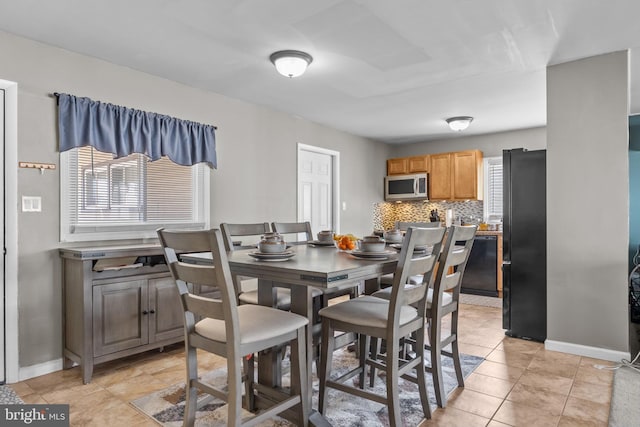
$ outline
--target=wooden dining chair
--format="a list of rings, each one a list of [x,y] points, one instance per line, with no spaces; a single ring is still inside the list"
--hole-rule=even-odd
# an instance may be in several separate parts
[[[414,334],[417,338],[417,345],[425,346],[425,313],[428,290],[433,281],[433,272],[443,240],[444,228],[425,229],[411,228],[407,233],[403,246],[399,254],[390,299],[379,298],[372,296],[364,296],[323,308],[320,312],[322,319],[322,350],[319,375],[319,412],[325,414],[327,407],[327,389],[332,388],[386,405],[389,413],[390,426],[401,426],[399,381],[401,377],[418,385],[423,412],[428,420],[431,416],[426,385],[424,352],[418,352],[413,359],[399,358],[401,338]],[[335,349],[335,331],[358,333],[359,339],[359,365],[335,379],[331,379],[332,356]],[[365,389],[365,378],[368,365],[386,371],[386,395],[380,395]],[[369,352],[371,338],[387,341],[386,357],[382,358]],[[415,245],[428,245],[434,248],[433,254],[414,256]],[[407,277],[421,275],[423,279],[422,283],[406,287]],[[359,374],[359,387],[345,382]],[[410,371],[415,371],[415,375],[410,375]]]
[[[254,426],[287,410],[295,410],[298,424],[306,426],[310,409],[308,405],[308,376],[306,368],[306,341],[305,330],[309,320],[296,314],[259,305],[238,305],[222,235],[219,230],[190,231],[170,231],[159,229],[158,234],[169,269],[177,285],[184,314],[185,355],[187,376],[186,385],[186,400],[183,426],[193,426],[197,407],[204,399],[198,402],[198,391],[203,392],[226,401],[228,405],[227,426]],[[259,387],[254,381],[254,354],[282,345],[291,345],[291,383],[289,391],[283,389]],[[228,381],[219,386],[207,382],[199,377],[197,360],[198,350],[210,352],[226,358]],[[268,394],[266,401],[274,403],[243,419],[243,381],[245,385],[246,408],[255,410],[256,390]],[[212,257],[212,265],[199,265],[181,262],[178,254],[210,252]],[[217,287],[220,291],[220,299],[212,299],[190,293],[193,286]]]
[[[431,366],[425,369],[432,374],[436,399],[438,407],[446,407],[447,396],[444,387],[444,381],[441,356],[451,357],[453,361],[457,380],[459,387],[464,387],[464,380],[460,360],[458,336],[458,317],[460,289],[467,262],[471,251],[477,228],[476,224],[469,226],[452,226],[448,230],[444,246],[439,261],[433,288],[429,293],[428,298],[426,317],[429,343],[425,348],[430,351]],[[442,318],[451,314],[451,326],[448,334],[443,336],[442,325]],[[444,350],[447,345],[451,345],[451,351]],[[415,348],[421,348],[418,343]]]
[[[254,248],[263,233],[272,232],[269,223],[265,222],[263,223],[221,223],[220,228],[224,237],[225,249],[229,251],[240,249]],[[237,290],[237,298],[241,304],[258,304],[258,279],[244,276],[234,276],[233,280]],[[288,288],[277,287],[275,290],[275,298],[273,306],[283,310],[289,310],[291,305],[291,294]],[[248,243],[240,241],[240,244],[234,244],[234,239],[245,239],[249,237],[254,238],[255,241]]]
[[[457,330],[460,287],[477,228],[474,224],[473,226],[453,226],[447,229],[444,246],[439,256],[438,265],[435,272],[433,288],[428,290],[427,301],[426,319],[429,344],[424,347],[430,354],[430,365],[424,369],[432,374],[436,399],[439,407],[446,407],[447,396],[444,387],[444,381],[442,369],[442,355],[452,358],[459,387],[464,387],[464,380],[460,361]],[[451,324],[448,335],[443,336],[442,327],[442,317],[451,314]],[[372,294],[377,297],[389,299],[391,294],[387,288]],[[405,345],[414,346],[415,353],[419,347],[414,336],[404,340]],[[451,343],[451,351],[443,350]],[[409,280],[409,286],[415,281],[415,277]]]

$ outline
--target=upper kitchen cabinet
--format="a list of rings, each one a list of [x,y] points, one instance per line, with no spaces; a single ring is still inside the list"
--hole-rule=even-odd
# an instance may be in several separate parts
[[[432,154],[430,157],[429,189],[428,196],[430,200],[448,200],[452,198],[453,191],[452,168],[452,153],[442,153],[440,154]]]
[[[419,173],[424,173],[429,172],[430,160],[429,162],[430,155],[423,155],[421,156],[417,156],[389,159],[387,161],[387,175],[395,175]]]
[[[478,150],[470,150],[457,152],[434,154],[430,155],[429,200],[481,200],[483,191],[482,178],[482,153]]]

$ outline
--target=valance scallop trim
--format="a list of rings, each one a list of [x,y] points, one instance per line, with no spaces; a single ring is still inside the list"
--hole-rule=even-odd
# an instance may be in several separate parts
[[[147,112],[92,100],[89,98],[57,93],[58,103],[59,143],[61,152],[74,148],[90,145],[100,151],[112,153],[118,158],[135,153],[145,154],[152,162],[165,156],[178,164],[187,166],[205,162],[212,168],[217,168],[215,126],[193,122],[155,113]]]

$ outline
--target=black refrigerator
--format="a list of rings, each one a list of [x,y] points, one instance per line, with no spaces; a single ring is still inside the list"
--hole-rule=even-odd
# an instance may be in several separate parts
[[[529,151],[522,149],[503,150],[503,325],[506,335],[543,342],[546,338],[546,186],[546,150]]]

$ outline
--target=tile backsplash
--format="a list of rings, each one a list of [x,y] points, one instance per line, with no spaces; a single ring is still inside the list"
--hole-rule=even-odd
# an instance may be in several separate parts
[[[374,212],[373,223],[375,230],[386,230],[394,228],[396,221],[429,221],[430,210],[437,209],[441,223],[445,221],[445,213],[447,209],[453,209],[454,217],[464,217],[480,221],[483,216],[483,201],[463,201],[457,202],[453,201],[433,202],[429,201],[425,202],[421,201],[409,201],[401,203],[385,202],[375,203],[373,209]]]

